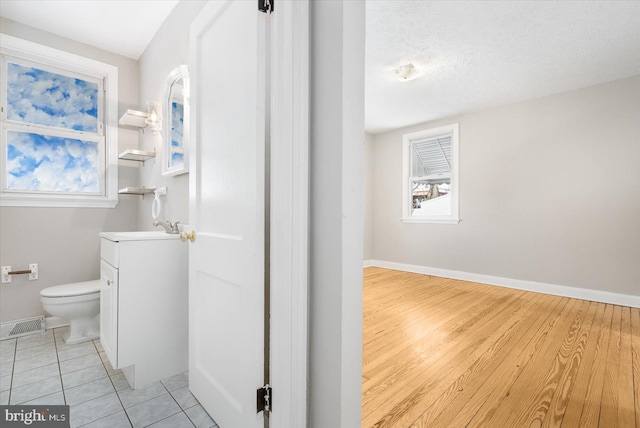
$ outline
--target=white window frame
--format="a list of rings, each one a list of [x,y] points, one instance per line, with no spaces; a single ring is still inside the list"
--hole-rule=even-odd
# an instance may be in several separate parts
[[[406,134],[403,135],[403,147],[402,200],[402,221],[406,223],[428,223],[457,224],[460,222],[459,213],[459,123],[453,124]],[[452,167],[450,188],[451,198],[451,215],[416,215],[412,214],[412,208],[413,198],[411,192],[411,181],[412,177],[411,164],[411,155],[412,157],[411,145],[413,141],[421,140],[447,134],[452,134]]]
[[[16,60],[23,64],[37,67],[42,65],[45,70],[52,70],[56,73],[75,76],[81,78],[85,76],[91,81],[101,81],[103,93],[99,94],[99,102],[103,105],[100,113],[98,135],[89,133],[85,134],[79,133],[74,136],[63,130],[55,131],[50,128],[29,124],[22,124],[7,120],[7,93],[5,69],[0,84],[0,100],[2,105],[0,142],[1,152],[0,162],[2,174],[0,178],[0,206],[63,207],[114,208],[118,203],[118,121],[117,117],[118,105],[118,68],[114,66],[4,34],[0,34],[0,53],[2,57],[2,65]],[[39,191],[40,192],[6,190],[7,131],[32,132],[44,135],[64,135],[70,138],[99,142],[100,164],[100,194],[89,194]]]

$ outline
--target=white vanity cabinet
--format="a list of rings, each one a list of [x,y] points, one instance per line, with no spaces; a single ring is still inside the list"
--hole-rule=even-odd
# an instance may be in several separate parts
[[[100,340],[106,354],[113,367],[121,369],[133,389],[138,388],[188,370],[188,247],[178,236],[159,232],[130,232],[114,233],[101,232]]]
[[[117,361],[117,344],[118,298],[117,294],[118,290],[118,269],[117,269],[104,260],[101,260],[100,271],[100,340],[103,348],[114,368]]]

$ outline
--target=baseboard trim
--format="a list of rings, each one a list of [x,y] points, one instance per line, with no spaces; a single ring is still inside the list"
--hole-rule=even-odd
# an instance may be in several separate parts
[[[69,321],[65,319],[59,317],[53,316],[46,316],[45,319],[45,329],[49,329],[61,327],[69,325]]]
[[[374,260],[368,259],[370,260],[364,260],[363,263],[363,268],[369,267],[373,267],[374,265]]]
[[[364,267],[379,267],[396,270],[475,282],[503,287],[585,300],[630,307],[640,308],[640,296],[621,294],[604,291],[559,285],[501,277],[444,269],[378,260],[367,260]]]

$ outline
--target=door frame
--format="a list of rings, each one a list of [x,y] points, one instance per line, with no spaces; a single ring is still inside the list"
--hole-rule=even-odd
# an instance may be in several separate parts
[[[270,251],[271,265],[270,285],[270,382],[274,394],[273,409],[269,417],[270,428],[306,427],[308,419],[308,302],[309,152],[309,0],[276,2],[271,19],[271,164]]]

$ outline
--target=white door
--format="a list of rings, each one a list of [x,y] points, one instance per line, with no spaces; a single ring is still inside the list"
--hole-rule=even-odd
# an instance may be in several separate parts
[[[264,36],[266,16],[257,10],[257,1],[210,1],[191,26],[190,41],[191,104],[192,108],[190,174],[190,229],[195,230],[195,239],[189,246],[189,388],[221,428],[248,428],[263,426],[263,415],[256,412],[256,390],[263,385],[264,361],[264,230],[265,197],[264,193],[265,155],[265,79]]]

